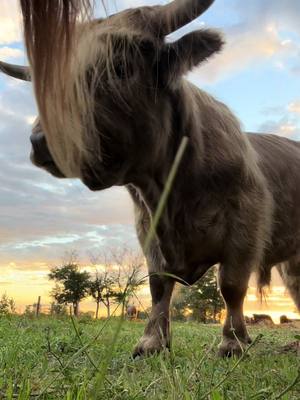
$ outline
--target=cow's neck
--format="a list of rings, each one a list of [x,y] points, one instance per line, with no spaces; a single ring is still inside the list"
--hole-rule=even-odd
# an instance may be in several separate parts
[[[142,173],[138,174],[132,183],[136,188],[147,207],[148,211],[153,219],[163,195],[168,177],[178,150],[184,136],[188,136],[193,129],[193,114],[182,105],[185,99],[184,94],[178,91],[169,94],[171,109],[170,120],[170,132],[165,132],[169,139],[165,150],[160,153],[166,155],[153,163]],[[193,143],[193,139],[189,138],[187,148],[179,165],[175,179],[161,215],[159,221],[157,228],[157,235],[162,248],[163,253],[170,263],[177,263],[180,258],[180,250],[178,247],[181,242],[179,235],[184,233],[185,227],[181,225],[179,230],[177,224],[177,219],[179,215],[183,215],[182,208],[185,204],[185,192],[195,178],[192,172],[197,170],[192,166],[198,157]],[[189,184],[186,180],[185,176],[188,170]]]

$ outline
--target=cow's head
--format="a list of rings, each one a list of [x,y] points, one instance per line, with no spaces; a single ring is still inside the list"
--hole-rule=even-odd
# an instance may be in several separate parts
[[[40,116],[40,120],[34,129],[31,137],[33,148],[32,159],[35,164],[44,168],[55,176],[78,177],[91,189],[101,189],[117,184],[127,184],[136,172],[136,166],[147,168],[145,164],[145,153],[153,159],[157,157],[164,140],[159,133],[170,129],[170,105],[166,99],[180,87],[183,75],[222,48],[223,41],[219,33],[206,29],[194,31],[171,43],[165,40],[166,36],[189,22],[204,12],[215,0],[177,0],[165,6],[144,7],[126,10],[103,20],[96,20],[75,24],[81,5],[86,11],[89,0],[44,0],[42,7],[34,0],[21,0],[24,23],[25,38]],[[23,69],[23,78],[29,79],[28,69]],[[11,75],[22,76],[20,68]]]

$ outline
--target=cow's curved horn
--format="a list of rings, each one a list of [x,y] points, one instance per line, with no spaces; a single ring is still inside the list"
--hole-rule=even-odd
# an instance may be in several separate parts
[[[0,71],[1,71],[6,74],[15,78],[26,81],[31,81],[31,76],[29,67],[16,65],[3,62],[0,61]]]
[[[162,7],[159,12],[160,14],[160,34],[165,35],[169,34],[190,22],[199,16],[207,10],[212,4],[215,0],[174,0],[174,1]]]

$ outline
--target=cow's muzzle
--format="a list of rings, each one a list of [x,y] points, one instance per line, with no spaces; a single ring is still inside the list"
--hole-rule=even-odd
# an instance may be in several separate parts
[[[63,178],[65,177],[56,165],[50,153],[46,140],[44,133],[37,127],[34,127],[30,139],[32,146],[31,155],[30,153],[30,158],[33,164],[38,167],[44,169],[52,175],[59,178]]]

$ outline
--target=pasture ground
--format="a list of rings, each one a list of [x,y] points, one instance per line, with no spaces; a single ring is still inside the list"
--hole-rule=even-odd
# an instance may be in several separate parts
[[[22,317],[1,317],[0,322],[0,399],[63,399],[140,400],[144,399],[167,400],[180,400],[209,399],[213,400],[264,399],[273,400],[277,399],[300,400],[300,381],[299,377],[300,357],[296,355],[295,347],[285,348],[286,344],[295,341],[300,331],[290,326],[286,327],[267,328],[249,327],[252,338],[263,335],[240,361],[233,359],[224,360],[217,358],[216,353],[221,334],[220,326],[210,326],[193,323],[173,323],[173,352],[142,359],[132,360],[130,356],[132,349],[143,331],[144,322],[122,322],[118,319],[107,321],[95,321],[83,318],[74,324],[70,318],[60,320],[48,317],[33,319]]]

